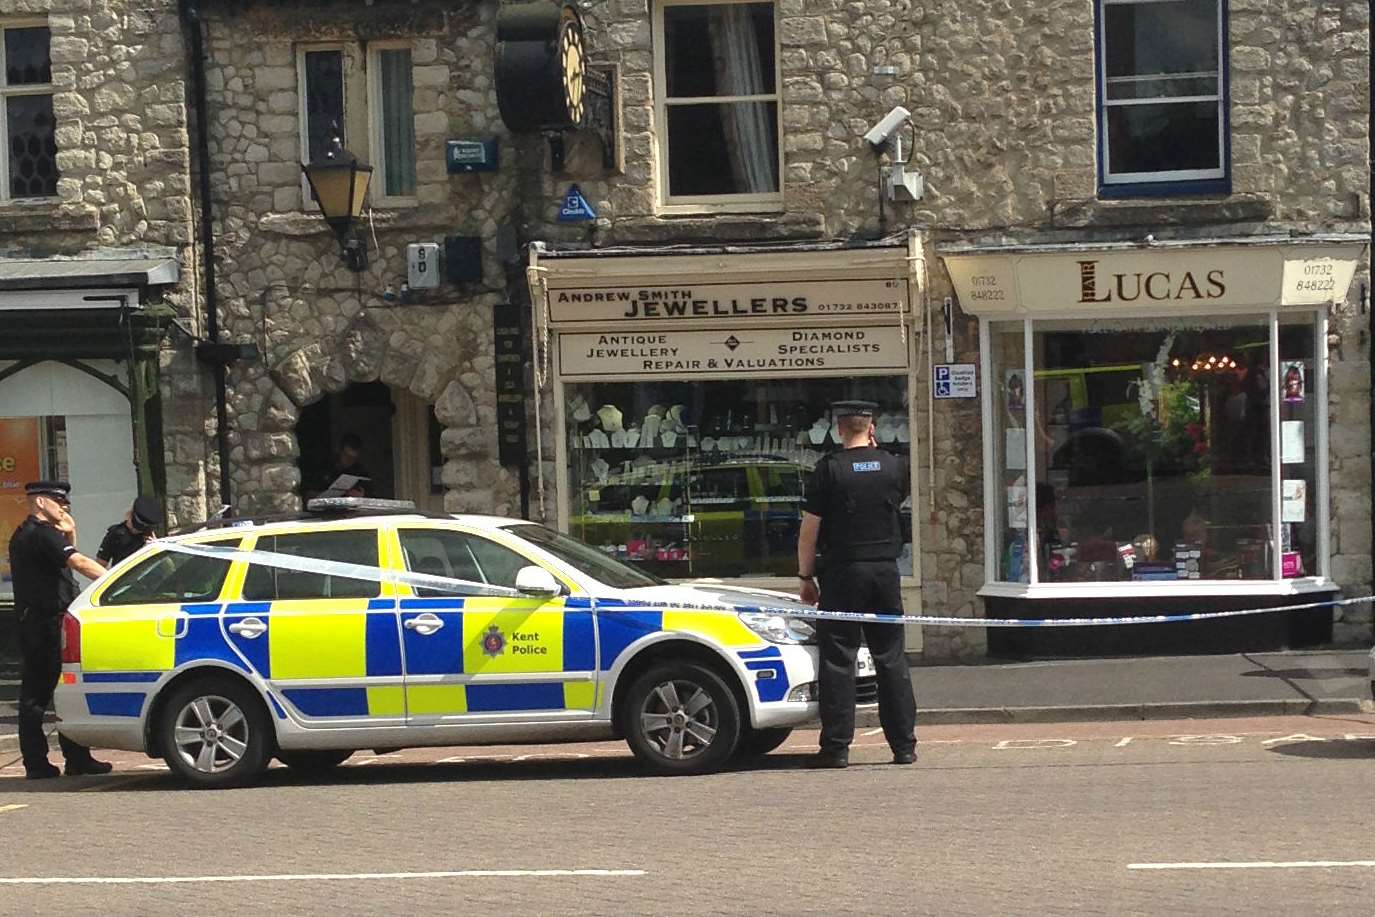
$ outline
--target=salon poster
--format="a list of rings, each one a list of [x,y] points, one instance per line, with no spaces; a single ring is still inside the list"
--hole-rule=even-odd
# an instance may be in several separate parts
[[[1304,365],[1300,362],[1289,362],[1284,365],[1281,375],[1281,398],[1287,404],[1302,404],[1305,399],[1305,392],[1306,382]]]
[[[1028,509],[1027,505],[1028,493],[1026,485],[1012,485],[1007,487],[1007,527],[1014,529],[1027,529],[1028,517]]]
[[[1281,516],[1281,522],[1285,523],[1306,521],[1306,510],[1307,482],[1303,479],[1284,479],[1282,483]]]
[[[1303,421],[1281,421],[1281,458],[1282,464],[1299,464],[1305,462],[1305,434]]]
[[[43,476],[40,470],[40,434],[38,418],[0,418],[0,544],[7,545],[14,530],[21,524],[28,514],[24,485]],[[9,593],[10,574],[7,551],[0,551],[0,592]]]

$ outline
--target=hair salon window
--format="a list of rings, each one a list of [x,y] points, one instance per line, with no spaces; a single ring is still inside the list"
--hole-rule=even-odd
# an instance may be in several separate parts
[[[1326,551],[1319,515],[1325,482],[1317,472],[1321,415],[1314,358],[1318,318],[1305,313],[1276,320],[1266,315],[1206,319],[994,322],[988,327],[988,383],[993,405],[990,481],[997,496],[988,509],[996,581],[1012,583],[1169,582],[1201,580],[1281,580],[1320,576]]]
[[[823,455],[840,448],[839,431],[828,406],[837,399],[862,398],[880,404],[875,431],[881,447],[906,455],[910,443],[905,376],[849,379],[708,381],[695,383],[656,381],[569,384],[564,388],[564,413],[569,461],[569,533],[588,544],[664,578],[794,576],[796,569],[796,544],[804,492],[815,464]],[[907,544],[899,567],[911,574],[910,505],[904,504],[902,513]]]
[[[1152,195],[1167,193],[1225,193],[1229,191],[1225,19],[1225,0],[1100,0],[1098,9],[1099,127],[1100,193],[1105,196]]]
[[[655,5],[655,97],[660,163],[660,197],[663,205],[697,207],[723,204],[733,209],[774,209],[781,205],[780,123],[774,3],[770,2],[696,2],[682,0]]]

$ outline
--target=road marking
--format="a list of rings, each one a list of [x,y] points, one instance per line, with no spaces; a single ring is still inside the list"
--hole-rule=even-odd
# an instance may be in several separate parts
[[[7,805],[0,805],[0,814],[2,814],[23,809],[28,807],[27,804],[9,804]]]
[[[1230,869],[1283,869],[1306,868],[1375,868],[1375,860],[1339,861],[1289,861],[1225,862],[1165,863],[1142,863],[1128,864],[1127,868],[1133,870],[1207,870]]]
[[[647,875],[645,870],[609,869],[533,869],[529,870],[476,870],[334,874],[329,873],[201,876],[137,877],[16,877],[0,878],[0,885],[107,885],[186,884],[238,882],[342,881],[475,878],[612,877],[635,877]]]
[[[883,733],[882,727],[878,727],[865,731],[862,735],[866,737],[873,736]]]

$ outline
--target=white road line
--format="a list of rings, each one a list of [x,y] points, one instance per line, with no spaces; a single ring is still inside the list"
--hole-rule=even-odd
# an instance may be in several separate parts
[[[0,885],[108,885],[187,884],[238,882],[342,881],[402,880],[407,879],[500,878],[586,877],[635,877],[648,875],[642,870],[606,869],[533,869],[529,870],[477,870],[335,874],[286,874],[152,877],[0,877]]]
[[[883,731],[882,727],[870,729],[862,733],[863,736],[874,736],[882,733]]]
[[[1307,868],[1375,868],[1375,860],[1338,861],[1321,860],[1317,861],[1285,861],[1227,862],[1141,863],[1128,864],[1127,868],[1131,870],[1208,870],[1231,869],[1284,869]]]
[[[0,814],[20,810],[28,807],[27,804],[10,804],[6,805],[0,805]]]

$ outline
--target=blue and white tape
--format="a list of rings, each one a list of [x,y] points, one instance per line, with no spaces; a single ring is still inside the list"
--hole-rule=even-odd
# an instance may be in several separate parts
[[[1113,626],[1183,623],[1278,613],[1329,609],[1375,602],[1375,594],[1350,598],[1333,599],[1280,606],[1181,614],[1030,619],[1010,618],[978,618],[922,615],[897,615],[818,609],[807,607],[684,602],[679,600],[655,601],[616,597],[590,598],[590,606],[599,612],[609,614],[647,609],[664,609],[774,615],[809,621],[833,621],[983,628],[1027,628]],[[435,589],[460,597],[514,597],[523,594],[515,589],[455,578],[263,551],[168,541],[157,542],[167,551],[232,561],[242,561],[301,572]]]

